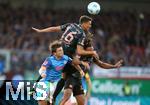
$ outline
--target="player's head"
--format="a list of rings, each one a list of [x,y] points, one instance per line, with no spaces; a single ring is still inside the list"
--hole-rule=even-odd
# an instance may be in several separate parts
[[[79,20],[79,24],[81,24],[81,26],[85,31],[86,29],[86,31],[90,29],[92,24],[92,18],[88,17],[90,16],[82,15],[84,16],[81,16]]]
[[[64,54],[64,52],[60,41],[55,41],[51,43],[49,47],[50,50],[52,54],[59,58],[60,56],[61,58]]]

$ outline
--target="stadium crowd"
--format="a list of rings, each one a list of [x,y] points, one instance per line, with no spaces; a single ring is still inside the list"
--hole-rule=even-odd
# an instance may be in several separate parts
[[[62,10],[39,9],[29,8],[12,8],[7,5],[0,5],[0,12],[1,13],[0,20],[0,49],[7,49],[14,50],[17,52],[12,54],[12,59],[13,65],[20,65],[24,66],[29,69],[33,69],[40,62],[39,55],[34,53],[35,52],[44,53],[48,53],[48,48],[49,42],[53,41],[61,37],[61,33],[37,33],[32,30],[31,27],[44,28],[50,26],[64,24],[70,22],[78,22],[78,18],[82,15],[87,13],[83,11],[71,10],[66,11]],[[135,11],[126,11],[116,12],[112,11],[110,12],[102,12],[96,16],[91,16],[93,19],[93,27],[90,31],[94,34],[93,45],[94,43],[94,48],[98,51],[100,58],[107,62],[113,63],[117,61],[121,58],[125,61],[124,64],[126,66],[150,66],[150,28],[149,30],[150,24],[150,13],[139,13]],[[31,52],[30,54],[22,56],[18,56],[19,50],[24,51]]]

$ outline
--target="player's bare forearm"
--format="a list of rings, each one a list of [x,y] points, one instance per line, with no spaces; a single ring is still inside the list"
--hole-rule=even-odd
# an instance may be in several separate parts
[[[115,65],[114,65],[107,63],[100,61],[102,60],[94,59],[97,61],[95,63],[100,67],[104,68],[105,69],[119,68],[122,64],[123,62],[123,60],[118,61]]]
[[[82,63],[79,59],[80,58],[74,57],[73,56],[72,63],[74,65],[78,65]]]
[[[92,55],[94,53],[92,51],[80,50],[78,52],[79,55]]]
[[[83,71],[79,65],[74,65],[75,68],[80,72],[81,76],[84,76],[84,72]]]
[[[105,68],[103,69],[108,69],[115,68],[115,66],[111,64],[102,62],[102,61],[96,58],[95,59],[95,64],[99,66],[100,67]]]
[[[101,67],[105,69],[108,69],[115,68],[115,66],[111,64],[105,63],[101,61],[100,61],[96,63],[99,67]]]
[[[77,53],[80,55],[93,55],[94,53],[94,51],[87,51],[83,49],[85,48],[81,47],[83,46],[77,45]]]
[[[50,27],[43,29],[39,29],[32,27],[33,30],[40,33],[47,32],[60,32],[61,30],[60,26],[56,26],[54,27]]]

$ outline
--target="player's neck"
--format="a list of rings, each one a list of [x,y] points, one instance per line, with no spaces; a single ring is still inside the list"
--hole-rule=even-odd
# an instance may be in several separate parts
[[[86,30],[82,24],[81,23],[81,28],[85,31]]]
[[[57,56],[54,57],[58,60],[59,60],[63,57]]]

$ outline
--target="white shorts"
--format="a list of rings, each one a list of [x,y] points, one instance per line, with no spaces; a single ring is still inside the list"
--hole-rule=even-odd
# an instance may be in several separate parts
[[[37,83],[36,88],[36,97],[37,95],[36,100],[45,100],[50,101],[51,104],[53,94],[57,85],[58,81],[56,82],[52,82],[54,83],[47,81],[42,81],[41,79],[41,81]]]

